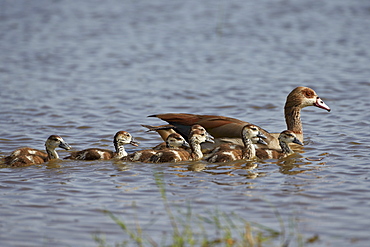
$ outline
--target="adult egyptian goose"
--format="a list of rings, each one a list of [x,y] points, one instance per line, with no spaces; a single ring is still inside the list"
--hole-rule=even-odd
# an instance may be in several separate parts
[[[5,164],[11,166],[16,167],[20,167],[27,166],[35,164],[41,164],[53,159],[58,159],[59,156],[55,149],[58,147],[68,150],[71,148],[63,139],[63,138],[57,135],[51,135],[45,142],[46,153],[42,151],[35,149],[27,147],[18,149],[14,151],[8,156],[4,158]]]
[[[294,151],[290,148],[289,143],[294,143],[299,145],[303,145],[301,141],[297,138],[297,136],[294,132],[289,130],[284,130],[286,131],[281,132],[278,138],[281,149],[281,150],[272,149],[264,148],[258,148],[256,151],[256,156],[260,159],[277,159],[281,158],[286,157],[294,153]]]
[[[72,152],[70,156],[64,158],[64,159],[85,160],[108,160],[114,158],[115,158],[119,159],[128,155],[126,151],[124,146],[127,144],[130,144],[134,146],[138,146],[138,142],[135,141],[131,134],[125,131],[118,131],[115,135],[113,141],[115,149],[115,152],[114,152],[110,150],[97,148],[91,148],[79,151],[73,152]]]
[[[178,130],[175,126],[171,125],[162,125],[158,126],[144,125],[141,126],[148,128],[148,131],[156,131],[161,137],[164,141],[170,134],[174,133],[178,133],[185,138],[186,141],[188,141],[188,137],[191,131],[196,130],[196,129],[206,134],[207,140],[205,141],[211,143],[214,141],[214,137],[209,134],[204,127],[198,124],[196,124],[191,126],[190,131],[189,133],[183,133]],[[160,149],[166,148],[166,142],[156,145],[158,146],[153,147],[154,150],[162,150]]]
[[[181,135],[177,133],[172,133],[167,137],[166,142],[166,147],[163,148],[159,151],[174,151],[178,150],[182,148],[189,147],[189,145]],[[141,150],[129,155],[126,159],[125,157],[124,160],[129,161],[150,162],[152,162],[152,157],[158,154],[159,150],[149,149],[145,150]]]
[[[244,126],[241,134],[244,145],[245,146],[241,146],[233,143],[224,143],[212,150],[211,154],[207,156],[206,160],[213,163],[224,162],[228,162],[243,159],[252,159],[256,157],[256,149],[253,143],[254,139],[258,143],[267,145],[261,138],[266,138],[259,130],[258,126],[250,124]]]
[[[242,141],[240,137],[240,133],[244,125],[248,124],[250,123],[233,118],[221,116],[209,115],[183,114],[184,113],[168,113],[166,114],[161,114],[151,115],[148,117],[157,117],[176,127],[180,131],[186,133],[191,125],[198,124],[202,126],[216,139],[214,144],[219,145],[220,142],[233,142],[242,145]],[[303,136],[302,123],[300,117],[301,109],[308,106],[315,106],[330,111],[330,109],[312,89],[307,87],[296,87],[287,97],[284,110],[285,112],[285,120],[287,125],[287,129],[293,131],[301,142],[303,141]],[[265,141],[268,143],[268,147],[278,149],[280,148],[278,140],[278,133],[270,133],[263,129],[261,129],[262,133],[267,137]]]
[[[196,161],[202,159],[203,155],[200,144],[207,141],[212,142],[214,141],[212,139],[208,139],[207,135],[203,130],[195,129],[190,132],[189,138],[189,144],[191,149],[191,153],[184,149],[172,150],[158,150],[156,154],[152,157],[151,157],[150,161],[156,163],[176,162],[185,161]]]

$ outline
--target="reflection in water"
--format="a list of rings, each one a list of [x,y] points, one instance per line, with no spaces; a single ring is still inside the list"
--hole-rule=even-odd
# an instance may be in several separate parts
[[[187,169],[190,171],[200,172],[201,171],[205,170],[207,168],[207,164],[203,162],[201,162],[197,161],[199,162],[195,162],[192,164],[188,165]]]
[[[286,175],[293,175],[306,172],[314,171],[318,169],[318,167],[325,164],[325,162],[321,162],[314,166],[313,165],[318,162],[307,161],[299,154],[295,154],[279,160],[251,161],[240,160],[231,162],[219,163],[208,163],[204,161],[190,162],[185,162],[173,164],[168,164],[170,171],[180,177],[195,176],[188,171],[203,172],[215,176],[239,176],[244,177],[247,179],[255,179],[261,176],[266,176],[265,172],[261,169],[258,168],[259,164],[269,165],[271,167],[277,167],[279,172]]]
[[[141,167],[145,169],[145,167],[156,167],[162,169],[168,169],[172,174],[176,174],[179,177],[192,177],[195,175],[190,172],[202,172],[214,176],[240,176],[249,179],[255,179],[262,176],[266,176],[266,172],[264,170],[267,165],[271,168],[277,167],[279,172],[286,175],[293,175],[310,171],[314,171],[320,169],[320,166],[325,165],[325,162],[320,162],[324,157],[318,160],[314,160],[308,161],[301,155],[304,151],[302,150],[300,155],[297,153],[282,159],[276,160],[264,160],[253,161],[239,160],[230,162],[214,163],[209,163],[205,161],[197,161],[185,162],[156,164],[136,162],[126,162],[118,160],[113,160],[111,161],[113,165],[118,172],[122,172]],[[49,162],[44,166],[48,169],[59,168],[63,168],[63,161],[59,160]],[[89,162],[79,161],[80,164],[90,165],[99,164],[99,162],[91,163]],[[328,155],[325,153],[320,156]],[[258,167],[263,164],[262,168]]]
[[[128,162],[124,162],[117,160],[113,160],[113,164],[115,168],[119,171],[126,171],[130,169],[130,163]]]
[[[302,157],[301,155],[296,154],[280,160],[279,160],[275,163],[279,168],[279,172],[283,174],[289,175],[293,175],[310,171],[318,170],[316,166],[311,166],[314,164],[313,162],[321,161],[323,159],[307,161],[307,159]],[[321,165],[325,164],[325,162],[320,162],[319,165]]]

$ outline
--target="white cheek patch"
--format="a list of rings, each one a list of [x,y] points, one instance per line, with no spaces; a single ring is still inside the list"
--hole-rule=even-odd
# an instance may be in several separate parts
[[[316,101],[316,99],[314,98],[306,98],[302,103],[303,107],[310,106],[311,106],[315,105]]]

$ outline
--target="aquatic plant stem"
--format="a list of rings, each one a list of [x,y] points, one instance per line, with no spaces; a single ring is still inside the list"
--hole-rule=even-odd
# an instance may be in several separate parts
[[[162,177],[159,173],[155,173],[154,176],[157,187],[158,187],[162,197],[164,206],[170,220],[171,225],[174,232],[174,239],[177,241],[174,241],[178,244],[180,244],[179,242],[181,242],[181,244],[180,246],[185,243],[183,243],[183,239],[181,236],[176,220],[175,216],[173,214],[166,195],[166,191],[164,181],[163,174]]]

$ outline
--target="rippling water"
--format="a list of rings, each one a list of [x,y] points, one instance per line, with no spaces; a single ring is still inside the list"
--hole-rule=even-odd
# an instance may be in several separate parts
[[[153,174],[163,173],[169,201],[185,211],[189,202],[197,215],[216,208],[222,212],[235,213],[246,220],[279,229],[275,208],[285,220],[297,218],[299,231],[306,237],[318,235],[319,240],[309,246],[367,246],[370,240],[369,131],[370,56],[369,49],[370,3],[366,1],[327,0],[323,1],[292,0],[288,1],[167,1],[48,1],[5,1],[0,2],[0,115],[0,155],[5,156],[18,147],[30,146],[42,149],[45,139],[51,134],[59,134],[76,150],[91,147],[113,148],[112,137],[117,130],[127,130],[141,142],[140,147],[128,148],[129,152],[155,145],[161,140],[156,133],[146,133],[141,124],[159,125],[165,122],[145,117],[154,113],[176,112],[225,115],[253,122],[272,132],[284,130],[283,107],[286,96],[295,86],[311,86],[332,109],[331,114],[313,107],[302,110],[305,135],[305,147],[299,155],[285,161],[258,162],[254,168],[244,163],[220,165],[203,163],[165,164],[158,165],[134,163],[56,161],[24,168],[1,168],[0,242],[4,246],[94,246],[92,234],[103,233],[110,244],[124,240],[123,232],[101,210],[109,210],[134,225],[139,223],[155,236],[171,230]],[[304,157],[325,158],[320,161],[307,161]],[[65,150],[58,152],[62,157],[68,155]]]

